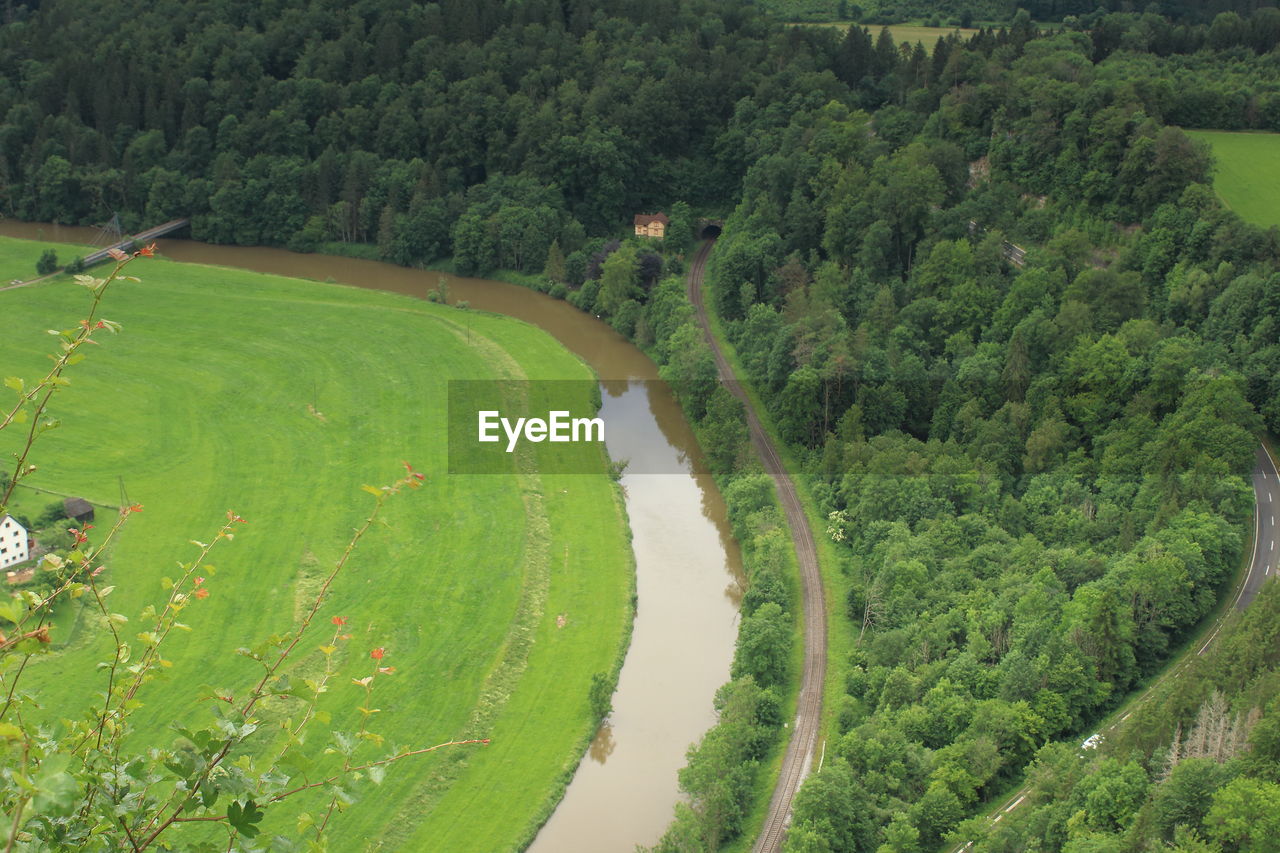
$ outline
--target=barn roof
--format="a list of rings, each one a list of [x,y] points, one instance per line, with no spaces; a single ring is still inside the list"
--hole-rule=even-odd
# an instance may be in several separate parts
[[[86,514],[93,514],[93,507],[87,500],[77,497],[64,499],[64,509],[65,515],[69,518],[76,518]]]

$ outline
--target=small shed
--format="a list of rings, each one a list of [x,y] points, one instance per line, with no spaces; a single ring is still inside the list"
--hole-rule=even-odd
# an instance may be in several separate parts
[[[29,558],[29,536],[27,530],[11,516],[7,515],[0,517],[0,569],[24,562]]]
[[[661,211],[653,215],[637,214],[634,218],[635,235],[654,238],[664,238],[665,230],[670,221],[668,216]]]
[[[94,520],[94,511],[93,507],[87,500],[77,497],[64,499],[64,513],[67,518],[76,520],[81,523],[89,522]]]

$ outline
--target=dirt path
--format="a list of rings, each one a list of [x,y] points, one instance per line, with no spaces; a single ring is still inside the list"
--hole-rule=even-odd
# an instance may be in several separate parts
[[[0,287],[0,292],[26,287],[44,281],[60,274],[64,270],[60,270],[28,280],[8,284]]]
[[[694,257],[687,278],[687,290],[705,337],[713,352],[721,380],[744,405],[751,441],[767,473],[772,477],[791,532],[800,570],[804,626],[804,666],[797,711],[778,782],[773,794],[765,822],[753,848],[754,853],[778,853],[789,822],[793,797],[810,769],[818,741],[826,663],[827,644],[824,594],[813,534],[798,497],[796,490],[758,416],[712,334],[701,291],[705,264],[715,244],[715,240],[707,240]]]

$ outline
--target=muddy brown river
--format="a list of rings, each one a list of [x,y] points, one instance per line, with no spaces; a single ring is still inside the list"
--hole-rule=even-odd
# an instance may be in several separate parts
[[[695,475],[702,453],[677,403],[659,382],[654,362],[609,326],[563,302],[524,288],[493,281],[445,275],[450,299],[469,301],[473,308],[509,315],[542,328],[587,362],[602,380],[602,416],[608,424],[624,423],[626,430],[610,430],[605,439],[613,459],[646,459],[645,469],[687,473],[625,473],[622,479],[633,538],[637,577],[637,609],[632,638],[612,703],[614,710],[584,756],[564,799],[529,849],[535,853],[627,853],[658,840],[678,799],[677,770],[683,765],[686,749],[714,723],[713,692],[727,679],[735,638],[742,577],[739,551],[731,537],[722,498],[708,475]],[[443,274],[354,259],[161,239],[159,252],[174,260],[225,266],[427,297]],[[0,235],[83,244],[93,241],[95,229],[0,221]]]

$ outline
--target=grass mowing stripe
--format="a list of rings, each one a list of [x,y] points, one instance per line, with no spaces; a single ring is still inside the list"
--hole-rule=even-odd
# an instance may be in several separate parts
[[[1246,220],[1265,227],[1280,224],[1280,133],[1186,130],[1187,134],[1194,139],[1206,142],[1211,146],[1217,166],[1214,178],[1214,189],[1227,206]]]
[[[142,737],[163,738],[169,722],[203,712],[193,697],[204,681],[239,692],[253,679],[252,665],[229,650],[285,628],[366,507],[359,485],[394,477],[402,458],[431,473],[423,489],[388,505],[388,527],[365,541],[322,613],[348,616],[355,637],[338,652],[341,672],[322,704],[337,729],[354,725],[357,688],[345,686],[369,670],[368,648],[383,644],[399,672],[376,689],[379,729],[393,744],[419,746],[465,732],[485,691],[502,679],[513,684],[503,706],[492,714],[491,747],[406,761],[332,828],[334,849],[397,849],[379,840],[397,827],[405,832],[404,849],[511,850],[546,816],[594,729],[586,700],[591,674],[615,667],[629,629],[632,566],[620,496],[607,476],[543,478],[542,519],[531,519],[517,478],[444,476],[445,379],[503,376],[507,359],[531,378],[589,378],[590,372],[545,333],[508,318],[435,306],[404,297],[287,278],[163,261],[137,265],[144,284],[121,286],[108,295],[106,316],[126,325],[122,338],[103,338],[57,401],[66,425],[40,444],[36,484],[115,503],[122,472],[132,500],[145,503],[110,556],[114,609],[136,617],[191,538],[201,538],[230,507],[251,519],[232,545],[215,553],[210,597],[188,612],[196,631],[168,649],[175,664],[166,681],[148,685],[137,721]],[[64,279],[0,294],[7,329],[0,343],[0,374],[29,376],[39,371],[50,341],[43,329],[73,323],[84,303],[84,292]],[[81,705],[98,685],[82,676],[104,649],[91,614],[71,608],[61,618],[84,623],[73,646],[39,664],[29,683],[54,715]],[[16,278],[40,252],[34,243],[2,240],[0,262]],[[311,803],[267,810],[266,830],[294,837],[297,812],[324,806]],[[524,608],[521,629],[530,633],[518,679],[511,674],[513,617]],[[431,779],[444,780],[434,810],[424,810],[416,792]],[[530,573],[546,577],[541,607],[526,607]],[[547,526],[544,569],[530,563],[530,544]],[[263,715],[282,722],[293,709],[267,703]],[[319,753],[328,733],[321,726],[306,747]],[[316,661],[303,658],[294,674],[312,671]],[[556,627],[556,613],[571,614],[565,629]]]

